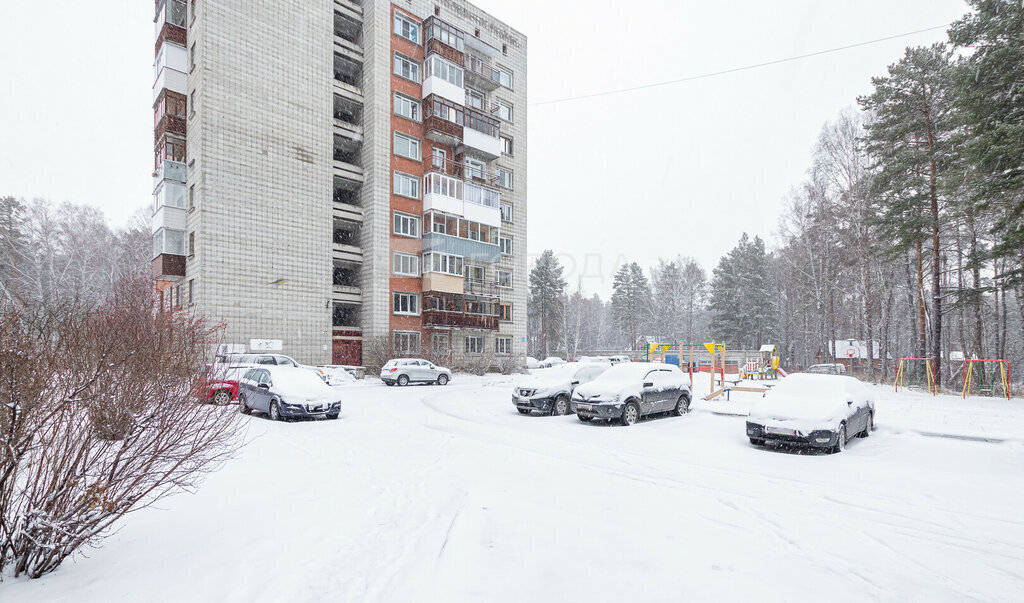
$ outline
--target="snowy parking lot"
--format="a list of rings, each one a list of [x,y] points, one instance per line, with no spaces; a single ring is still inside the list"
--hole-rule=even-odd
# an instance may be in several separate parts
[[[390,387],[371,381],[344,387],[342,417],[338,421],[273,423],[260,416],[245,418],[248,446],[194,494],[181,494],[131,516],[105,543],[42,579],[0,582],[0,601],[156,601],[662,601],[736,599],[1018,600],[1024,589],[1024,404],[1021,400],[938,398],[876,386],[877,429],[868,439],[854,439],[841,455],[751,446],[744,435],[744,414],[756,394],[734,393],[730,401],[697,401],[688,416],[647,418],[630,428],[578,422],[575,417],[520,416],[510,401],[512,377],[457,377],[447,386]],[[698,396],[707,390],[706,374],[697,383]]]

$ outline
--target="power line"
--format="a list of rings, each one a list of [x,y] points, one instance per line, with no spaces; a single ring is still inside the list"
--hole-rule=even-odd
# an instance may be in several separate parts
[[[779,64],[832,53],[887,41],[936,30],[948,28],[948,25],[941,25],[853,44],[786,58],[719,71],[665,81],[612,90],[531,103],[531,106],[539,106],[553,104],[617,94],[644,89],[664,86],[707,78]]]

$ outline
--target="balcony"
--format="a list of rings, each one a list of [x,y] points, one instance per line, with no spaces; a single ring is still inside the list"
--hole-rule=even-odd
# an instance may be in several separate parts
[[[458,178],[462,178],[466,170],[466,166],[460,161],[445,159],[437,156],[427,157],[424,163],[424,170],[431,171]]]
[[[335,53],[348,60],[359,63],[363,63],[364,55],[363,47],[359,44],[344,37],[339,35],[335,35],[334,40],[334,47]]]
[[[185,276],[185,269],[186,259],[184,255],[161,254],[152,260],[152,273],[154,278],[160,280],[168,280],[180,278]]]
[[[428,115],[424,120],[425,137],[446,146],[456,146],[462,143],[464,131],[463,126],[434,115]]]
[[[363,255],[360,247],[353,245],[334,243],[332,245],[332,259],[336,261],[361,262],[363,261]]]
[[[465,33],[457,28],[435,16],[431,16],[423,22],[423,29],[427,52],[434,52],[459,66],[463,65],[465,53]]]
[[[476,109],[466,108],[464,122],[466,126],[463,136],[463,146],[462,150],[466,155],[486,161],[490,161],[499,158],[503,148],[499,135],[500,121],[496,118]]]
[[[361,23],[363,19],[362,0],[334,0],[334,9],[336,14]]]
[[[500,259],[500,246],[486,242],[467,239],[445,234],[429,232],[424,232],[422,246],[423,252],[437,252],[461,256],[468,260],[491,263],[497,263]]]
[[[351,304],[362,303],[361,290],[358,286],[347,286],[334,284],[332,288],[332,301],[335,303],[347,303]]]
[[[167,133],[175,134],[181,136],[186,136],[186,122],[185,118],[170,114],[165,113],[157,124],[154,133],[154,144],[158,143],[162,136]]]
[[[458,311],[440,310],[422,310],[422,322],[425,327],[436,328],[463,329],[497,331],[499,327],[499,316],[489,314],[478,314]]]
[[[160,181],[169,180],[184,183],[187,179],[187,171],[185,163],[166,159],[158,165],[154,174],[154,189],[158,185]]]
[[[485,281],[477,279],[472,279],[466,278],[464,285],[465,294],[486,297],[499,297],[499,290],[496,282]]]
[[[464,65],[465,71],[465,82],[468,86],[488,92],[496,90],[500,85],[500,76],[498,70],[473,55],[467,55]]]

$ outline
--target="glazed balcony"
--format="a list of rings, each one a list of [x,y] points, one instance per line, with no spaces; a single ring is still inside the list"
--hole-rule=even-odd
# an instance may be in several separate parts
[[[165,41],[173,42],[183,47],[187,46],[186,24],[187,10],[185,2],[181,0],[159,0],[157,4],[157,10],[154,20],[157,36],[155,47],[155,54],[159,53],[161,47]]]
[[[457,28],[435,16],[431,16],[423,22],[423,29],[426,49],[427,53],[434,52],[459,66],[463,66],[465,58],[465,33]]]
[[[437,328],[464,329],[497,331],[499,327],[499,317],[495,314],[479,314],[466,312],[445,310],[422,310],[422,319],[424,327]]]
[[[495,263],[500,260],[500,245],[478,240],[473,240],[435,232],[424,232],[422,246],[423,252],[436,252],[464,257],[467,261],[471,260],[476,262]]]

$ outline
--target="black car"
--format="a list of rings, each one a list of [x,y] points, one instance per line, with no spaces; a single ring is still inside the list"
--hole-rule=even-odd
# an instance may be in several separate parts
[[[577,387],[572,396],[571,407],[581,421],[588,422],[594,419],[617,420],[624,425],[631,425],[637,422],[641,416],[658,413],[671,412],[682,415],[690,411],[691,394],[687,377],[677,366],[660,363],[623,363],[611,367],[591,382]]]

